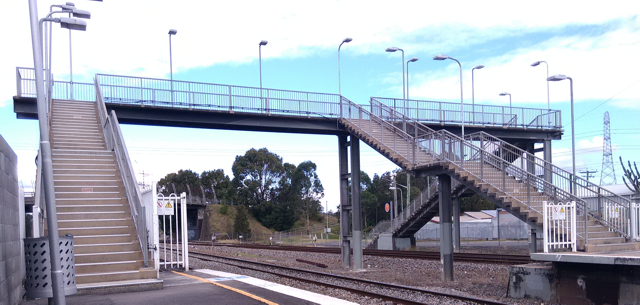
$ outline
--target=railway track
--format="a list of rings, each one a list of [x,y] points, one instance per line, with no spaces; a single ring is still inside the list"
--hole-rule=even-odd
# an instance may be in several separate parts
[[[503,264],[517,265],[518,264],[526,264],[532,262],[531,258],[527,255],[507,255],[489,254],[467,253],[454,253],[454,261]],[[286,246],[275,246],[252,244],[231,244],[217,243],[216,247],[220,246],[244,248],[273,250],[322,253],[335,254],[340,254],[341,248],[325,247]],[[413,251],[391,250],[381,250],[363,249],[363,255],[389,257],[434,260],[440,260],[440,252],[435,252]],[[191,245],[211,246],[211,242],[190,242]]]
[[[220,263],[236,267],[242,269],[265,273],[293,280],[330,288],[335,289],[345,290],[358,295],[369,297],[400,304],[433,304],[432,302],[426,303],[395,296],[373,292],[365,287],[379,287],[387,291],[393,290],[402,294],[421,294],[431,296],[440,299],[452,299],[479,304],[507,304],[501,302],[469,296],[465,296],[419,288],[374,281],[297,268],[281,266],[277,265],[229,257],[209,254],[190,249],[189,252],[190,257],[205,261]],[[342,285],[336,284],[336,281],[343,283]]]

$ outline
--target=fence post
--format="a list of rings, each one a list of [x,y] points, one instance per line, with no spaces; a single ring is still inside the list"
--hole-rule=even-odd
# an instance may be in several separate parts
[[[229,112],[233,113],[232,98],[232,89],[230,85],[226,87],[228,87],[229,104]]]
[[[548,203],[547,201],[543,201],[543,249],[544,253],[548,253],[549,252],[548,245]],[[533,238],[533,235],[531,235],[531,238]]]

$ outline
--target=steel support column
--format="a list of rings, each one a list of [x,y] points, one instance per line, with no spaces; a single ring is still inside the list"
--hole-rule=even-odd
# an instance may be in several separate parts
[[[342,265],[345,268],[350,268],[351,264],[350,239],[351,239],[349,222],[350,214],[352,207],[349,202],[348,183],[349,178],[348,165],[348,147],[347,136],[340,135],[342,136],[338,136],[339,146],[339,158],[340,192],[340,229],[341,243]]]
[[[535,228],[535,223],[529,222],[531,228],[530,232],[529,251],[531,253],[537,253],[537,231]]]
[[[356,270],[361,270],[363,266],[362,234],[360,191],[361,193],[360,180],[360,158],[359,139],[352,135],[350,137],[351,176],[351,204],[353,213],[352,214],[352,228],[353,232],[352,236],[353,254],[353,262],[354,260],[353,269]]]
[[[452,217],[451,179],[451,177],[447,175],[439,175],[439,204],[440,226],[440,248],[442,267],[442,281],[453,281],[454,279],[452,239],[452,225],[451,221]]]
[[[543,149],[543,159],[549,163],[550,165],[552,162],[552,149],[551,140],[544,140]],[[552,180],[552,169],[548,166],[546,164],[545,168],[544,179],[549,183],[553,183]]]
[[[453,212],[453,251],[457,253],[460,252],[461,247],[461,243],[460,234],[461,236],[460,227],[460,198],[458,197],[454,197],[456,198],[452,198]]]
[[[535,158],[534,143],[527,143],[526,147],[527,155],[526,164],[527,164],[526,168],[528,172],[535,176]]]

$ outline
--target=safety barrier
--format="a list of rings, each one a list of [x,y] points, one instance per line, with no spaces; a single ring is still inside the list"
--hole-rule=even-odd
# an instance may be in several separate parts
[[[577,227],[576,223],[577,215],[576,203],[573,201],[566,203],[550,203],[544,200],[543,205],[543,248],[545,253],[555,250],[561,249],[565,250],[569,249],[573,252],[577,252],[576,237]]]

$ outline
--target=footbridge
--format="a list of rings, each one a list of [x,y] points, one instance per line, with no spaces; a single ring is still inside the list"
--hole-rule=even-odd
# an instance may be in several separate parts
[[[50,113],[55,118],[55,108],[71,111],[77,105],[93,105],[101,119],[99,131],[108,147],[124,146],[121,164],[129,163],[123,138],[106,137],[105,122],[222,129],[336,135],[338,139],[340,182],[341,229],[343,266],[362,269],[362,242],[359,179],[360,168],[359,146],[362,141],[403,169],[418,177],[438,176],[438,183],[414,200],[388,229],[396,237],[407,237],[437,213],[441,219],[441,253],[444,266],[442,279],[453,280],[453,220],[458,218],[452,211],[456,198],[471,193],[479,194],[532,226],[532,252],[536,252],[536,234],[541,233],[552,241],[561,240],[550,249],[569,251],[602,251],[638,249],[638,212],[633,203],[594,184],[574,176],[551,163],[551,140],[560,138],[562,134],[560,112],[555,110],[479,105],[464,109],[465,135],[461,137],[462,119],[460,105],[449,103],[372,97],[367,104],[358,104],[341,95],[191,82],[114,75],[96,74],[93,83],[72,83],[55,81],[51,95],[54,99]],[[25,68],[16,68],[18,94],[14,98],[14,109],[18,118],[37,119],[33,71]],[[573,202],[571,213],[564,214],[567,221],[551,223],[546,206]],[[126,188],[136,184],[134,173],[121,165],[117,171]],[[84,128],[80,120],[57,132]],[[83,142],[82,136],[76,139],[66,138],[67,142]],[[135,200],[135,190],[127,194],[130,202]],[[138,230],[139,240],[145,240],[144,230]],[[543,143],[543,149],[535,150],[534,143]],[[543,151],[544,158],[534,156],[537,151]],[[74,97],[67,95],[73,85]],[[58,133],[53,130],[54,143]],[[349,179],[352,188],[349,196]],[[353,263],[350,252],[353,247]]]

